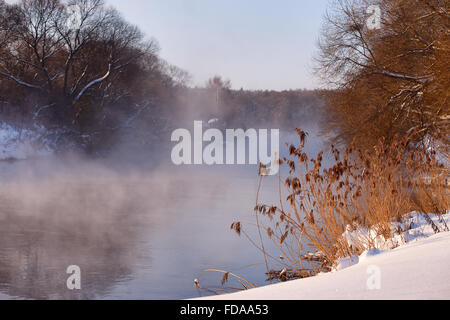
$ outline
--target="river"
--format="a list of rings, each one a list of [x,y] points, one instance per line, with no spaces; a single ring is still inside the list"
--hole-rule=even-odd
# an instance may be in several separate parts
[[[256,166],[175,166],[168,163],[161,163],[147,170],[129,168],[122,170],[93,161],[59,157],[0,163],[0,297],[19,299],[182,299],[212,294],[194,287],[193,280],[197,278],[203,287],[212,288],[220,287],[221,275],[214,273],[202,273],[204,269],[214,268],[232,271],[259,285],[267,284],[262,256],[244,236],[240,237],[230,230],[230,224],[235,221],[253,221],[258,178]],[[278,177],[269,177],[264,179],[260,200],[268,205],[278,203]],[[66,271],[69,265],[78,265],[81,271],[81,290],[69,290],[65,282],[69,276]],[[281,135],[282,147],[285,136]],[[322,143],[316,142],[315,149]]]

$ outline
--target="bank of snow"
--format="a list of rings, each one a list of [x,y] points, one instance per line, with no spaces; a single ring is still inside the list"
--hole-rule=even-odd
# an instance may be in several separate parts
[[[275,284],[236,293],[204,298],[209,299],[265,300],[270,299],[290,300],[311,299],[450,299],[450,231],[434,234],[429,225],[424,223],[421,216],[417,214],[411,217],[417,223],[408,234],[408,242],[390,250],[369,249],[360,256],[340,261],[337,271],[318,275],[314,277]],[[431,216],[432,220],[443,227],[442,218],[448,225],[450,214],[441,217]]]
[[[21,160],[36,156],[42,156],[50,154],[52,152],[51,148],[44,137],[46,134],[43,129],[35,128],[18,128],[8,123],[0,122],[0,160]]]

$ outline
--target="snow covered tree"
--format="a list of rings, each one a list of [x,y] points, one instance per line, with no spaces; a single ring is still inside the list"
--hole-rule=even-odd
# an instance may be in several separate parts
[[[403,135],[413,131],[417,132],[418,142],[423,142],[431,136],[437,135],[444,140],[448,139],[450,114],[449,110],[450,66],[450,21],[449,2],[444,0],[379,0],[375,1],[357,0],[336,0],[333,9],[326,16],[319,45],[318,72],[333,90],[327,97],[327,105],[330,124],[330,131],[339,132],[338,139],[345,142],[354,139],[362,146],[369,147],[381,137],[391,139],[397,134]]]
[[[105,6],[102,0],[23,0],[16,4],[10,5],[0,1],[0,81],[7,84],[24,97],[29,97],[33,104],[28,111],[36,120],[45,125],[56,125],[85,136],[91,132],[112,113],[121,113],[125,116],[148,104],[142,94],[144,79],[148,79],[150,74],[162,76],[160,61],[157,56],[158,46],[154,41],[146,41],[139,29],[125,21],[116,10]],[[129,109],[117,111],[117,106]],[[110,128],[118,123],[109,123]]]

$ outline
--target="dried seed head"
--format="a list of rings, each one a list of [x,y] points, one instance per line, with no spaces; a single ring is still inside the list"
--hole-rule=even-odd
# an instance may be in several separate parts
[[[238,235],[239,237],[241,233],[241,222],[234,222],[233,224],[232,222],[230,229],[235,231]]]
[[[225,272],[227,273],[224,273],[221,281],[222,287],[228,280],[229,272]]]

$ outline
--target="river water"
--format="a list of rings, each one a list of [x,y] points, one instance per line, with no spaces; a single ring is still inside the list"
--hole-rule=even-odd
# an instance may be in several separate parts
[[[214,268],[232,271],[259,285],[266,285],[262,256],[244,236],[239,237],[229,229],[233,221],[254,221],[254,208],[258,179],[256,166],[175,166],[165,163],[146,170],[118,170],[95,161],[61,158],[0,163],[0,297],[27,299],[183,299],[212,294],[194,287],[193,280],[198,278],[202,286],[210,288],[220,287],[221,274],[201,272],[206,269]],[[278,203],[278,177],[264,178],[260,201],[269,205]],[[69,276],[65,271],[69,265],[78,265],[81,271],[81,290],[69,290],[65,282]]]

